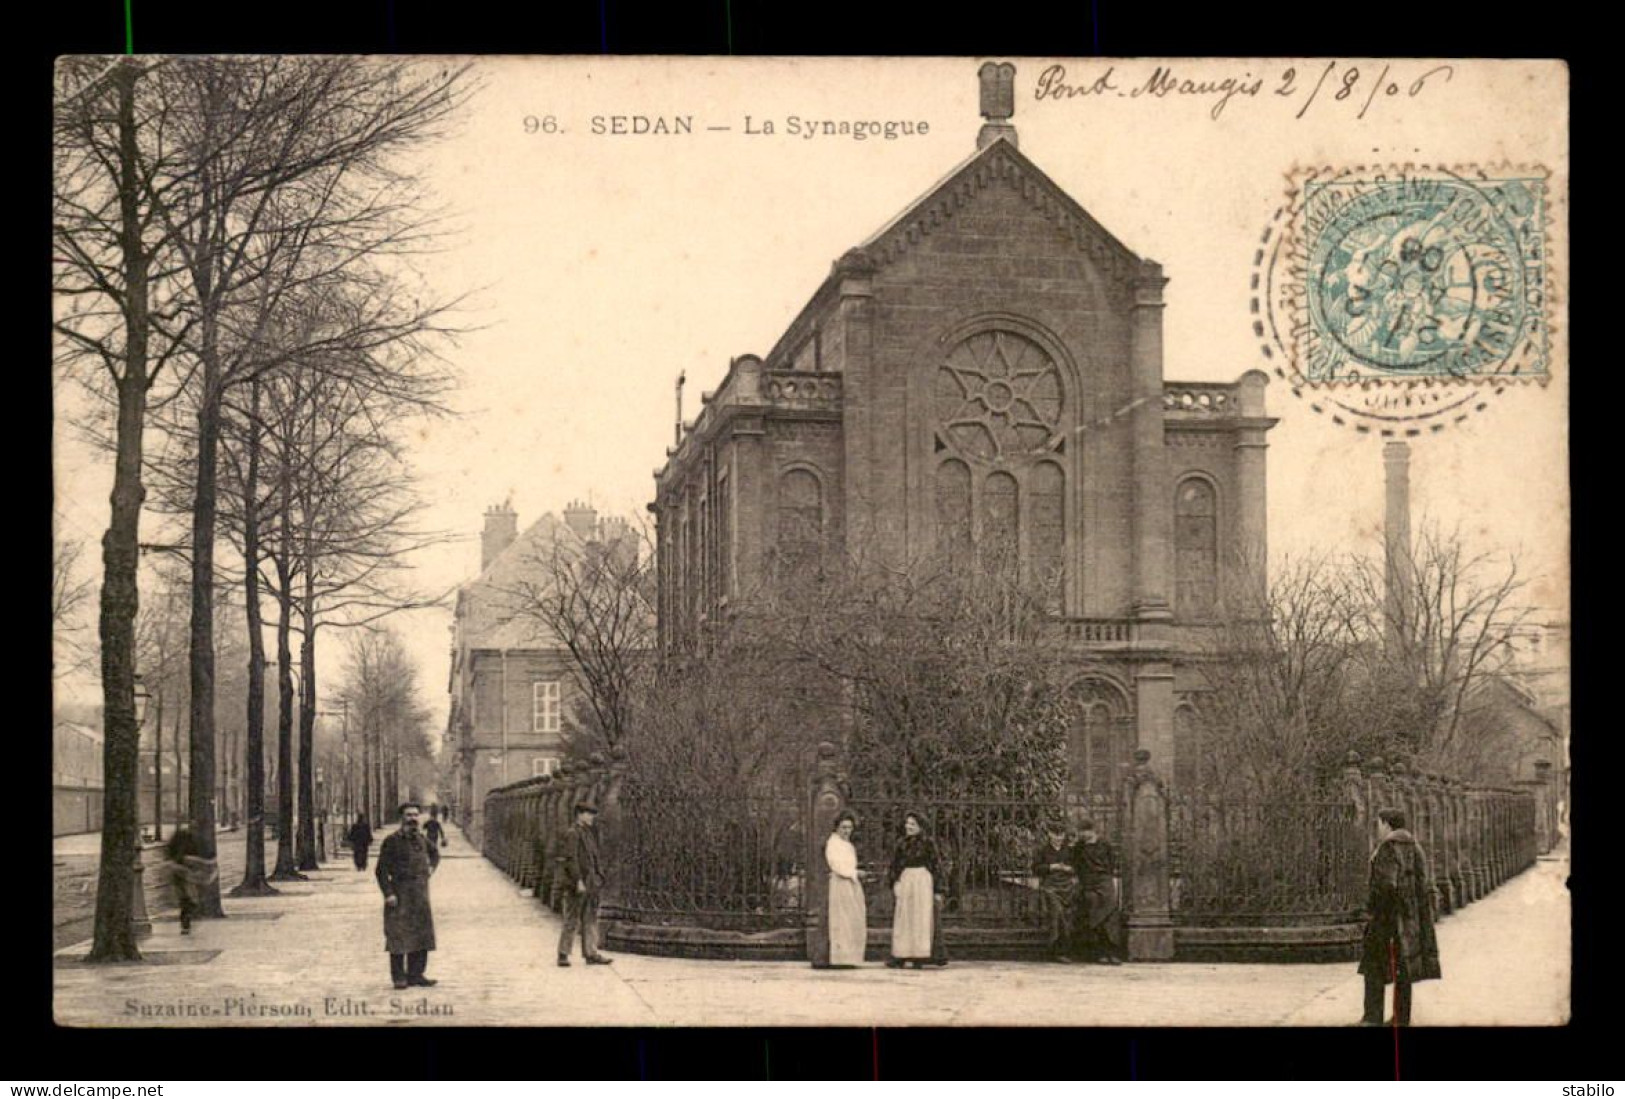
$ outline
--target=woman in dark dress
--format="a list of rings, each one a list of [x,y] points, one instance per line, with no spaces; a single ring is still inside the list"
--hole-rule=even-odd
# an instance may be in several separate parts
[[[368,864],[368,854],[373,838],[371,830],[365,813],[360,813],[346,836],[352,847],[355,868],[359,871],[364,871]]]
[[[936,883],[939,875],[935,845],[925,833],[923,817],[916,811],[905,815],[905,833],[894,852],[890,874],[894,900],[892,948],[888,965],[896,969],[906,962],[919,969],[934,958],[933,948]]]

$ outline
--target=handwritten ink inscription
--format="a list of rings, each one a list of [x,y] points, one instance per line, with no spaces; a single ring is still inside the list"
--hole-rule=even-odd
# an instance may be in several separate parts
[[[1217,121],[1234,99],[1272,102],[1290,110],[1296,104],[1294,119],[1301,119],[1313,108],[1319,111],[1342,109],[1361,120],[1382,101],[1418,99],[1453,80],[1453,65],[1398,62],[1364,66],[1333,60],[1303,68],[1291,63],[1268,75],[1247,71],[1217,74],[1211,67],[1158,65],[1147,71],[1127,70],[1113,64],[1099,72],[1072,79],[1063,64],[1050,65],[1040,73],[1033,94],[1038,102],[1100,98],[1201,100],[1210,104],[1208,116]]]

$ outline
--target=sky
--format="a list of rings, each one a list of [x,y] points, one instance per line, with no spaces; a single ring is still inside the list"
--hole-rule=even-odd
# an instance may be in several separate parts
[[[605,512],[642,515],[673,432],[673,381],[686,372],[688,418],[738,354],[765,354],[845,250],[866,238],[973,152],[980,123],[976,59],[488,58],[474,62],[479,87],[456,130],[424,156],[423,176],[454,232],[424,274],[445,296],[469,295],[459,319],[467,331],[445,354],[462,378],[455,419],[410,425],[411,460],[434,527],[463,536],[419,557],[420,586],[445,591],[477,574],[483,510],[510,499],[522,527],[578,498]],[[1553,374],[1548,385],[1509,388],[1461,424],[1415,442],[1412,461],[1413,518],[1459,528],[1476,548],[1517,554],[1533,598],[1549,615],[1566,618],[1568,577],[1566,273],[1567,72],[1557,64],[1390,62],[1354,60],[1060,61],[1066,77],[1040,82],[1051,61],[1017,62],[1015,123],[1022,151],[1132,251],[1162,263],[1166,275],[1165,378],[1228,382],[1264,362],[1249,312],[1254,256],[1287,192],[1289,171],[1308,165],[1538,166],[1551,173],[1548,226]],[[1269,387],[1269,532],[1272,557],[1373,547],[1382,522],[1382,444],[1318,414],[1278,380]],[[92,568],[108,512],[109,464],[58,425],[55,465],[58,516]],[[399,621],[439,729],[445,724],[450,609],[414,612]],[[924,123],[896,140],[815,134],[793,119]],[[628,130],[689,117],[693,133],[615,134],[617,115]],[[1175,86],[1163,95],[1129,93],[1171,74]],[[1099,93],[1039,99],[1038,90],[1102,88]],[[332,684],[340,647],[328,643],[323,678]],[[94,683],[64,684],[64,696],[95,696]],[[63,390],[58,415],[76,399]]]

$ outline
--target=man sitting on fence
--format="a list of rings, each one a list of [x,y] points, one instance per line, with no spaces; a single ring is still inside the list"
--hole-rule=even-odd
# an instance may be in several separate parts
[[[1092,820],[1080,821],[1080,840],[1074,845],[1072,863],[1078,875],[1082,912],[1078,939],[1081,956],[1108,965],[1120,965],[1120,950],[1118,929],[1120,910],[1116,854],[1110,843],[1100,837]]]
[[[1032,873],[1036,878],[1047,909],[1050,951],[1058,962],[1072,962],[1079,891],[1078,875],[1072,863],[1073,853],[1064,823],[1054,820],[1046,828],[1046,838],[1037,845],[1032,861]]]

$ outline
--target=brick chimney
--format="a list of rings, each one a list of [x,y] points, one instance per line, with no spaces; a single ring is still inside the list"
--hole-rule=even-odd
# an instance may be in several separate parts
[[[597,532],[597,511],[590,505],[577,500],[570,503],[564,510],[564,521],[567,527],[583,542],[595,539]]]
[[[1409,444],[1403,441],[1391,441],[1384,444],[1385,486],[1385,613],[1386,635],[1390,645],[1398,642],[1407,628],[1412,596],[1412,551],[1410,525]]]
[[[488,568],[491,564],[517,537],[517,516],[510,503],[505,501],[502,505],[489,507],[485,512],[482,536],[482,571]]]

